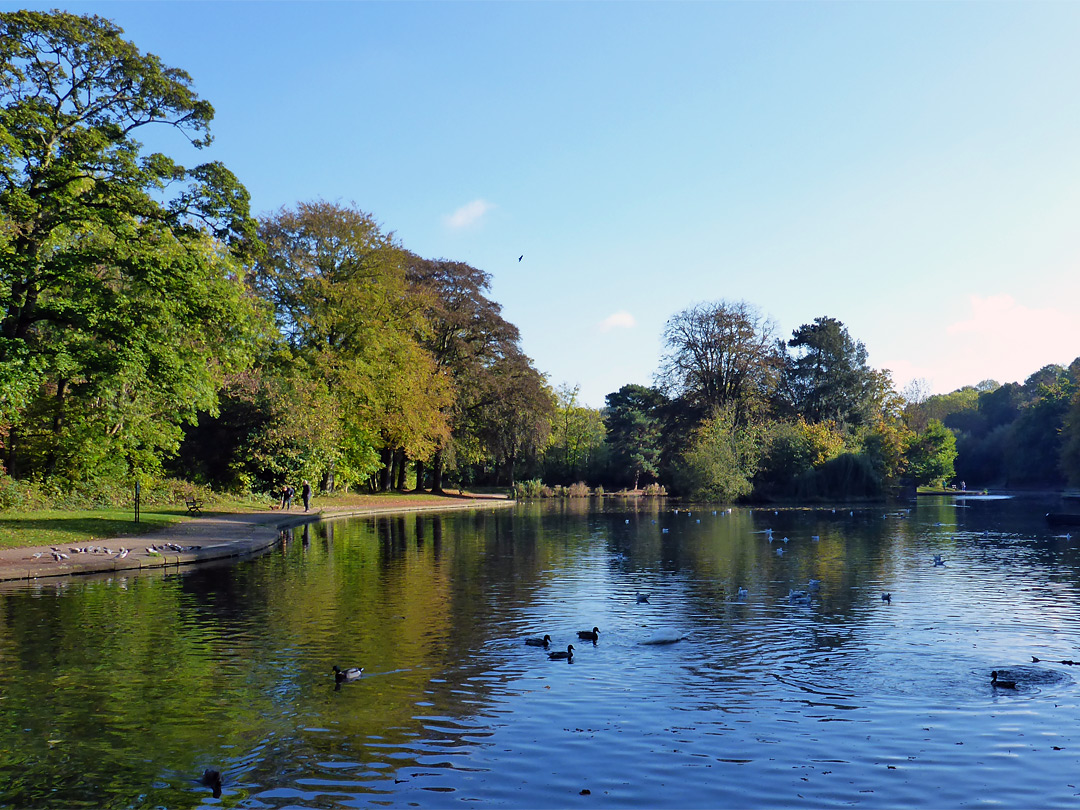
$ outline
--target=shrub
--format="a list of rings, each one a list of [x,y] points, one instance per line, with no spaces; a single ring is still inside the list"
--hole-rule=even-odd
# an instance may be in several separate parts
[[[540,479],[530,479],[532,480],[519,481],[514,484],[514,497],[519,500],[532,499],[543,497],[543,490],[546,489]]]
[[[667,494],[666,489],[658,483],[654,482],[645,486],[643,493],[646,496],[666,496]]]
[[[98,508],[127,508],[134,504],[134,482],[130,480],[121,481],[104,479],[93,482],[73,482],[56,478],[42,484],[12,479],[5,475],[0,475],[0,510],[78,510]],[[216,503],[221,499],[208,488],[175,479],[153,479],[142,484],[139,501],[144,507],[182,505],[186,499],[197,498],[208,504]]]
[[[567,495],[572,498],[579,497],[588,497],[590,493],[589,488],[584,482],[580,481],[571,485],[567,490]]]

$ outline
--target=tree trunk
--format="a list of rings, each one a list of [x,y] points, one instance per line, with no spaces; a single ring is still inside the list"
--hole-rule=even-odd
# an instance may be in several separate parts
[[[334,492],[335,484],[334,464],[332,462],[325,472],[320,483],[320,488],[322,492],[330,493]]]
[[[390,482],[390,469],[392,462],[392,450],[388,448],[384,448],[381,452],[381,460],[383,465],[378,474],[377,491],[384,492],[388,491]]]
[[[19,442],[18,427],[12,426],[8,433],[6,466],[8,475],[13,478],[18,478],[17,460],[17,446]]]
[[[390,459],[388,479],[386,489],[388,491],[393,490],[396,485],[400,459],[398,449],[393,449],[390,454]]]
[[[52,443],[47,456],[45,467],[46,477],[52,477],[55,473],[57,458],[57,447],[60,433],[63,427],[63,412],[66,389],[66,379],[60,377],[57,386],[54,415],[52,429]]]
[[[403,448],[399,448],[396,455],[397,469],[397,476],[396,489],[403,492],[405,488],[408,459]]]
[[[438,449],[434,456],[432,466],[432,494],[444,494],[442,487],[442,450]]]
[[[515,475],[516,453],[508,455],[507,459],[509,478],[509,485],[512,489],[515,485]]]
[[[639,478],[640,472],[637,468],[634,472],[635,477],[634,478],[633,491],[637,491],[638,487]]]
[[[425,464],[423,460],[418,460],[415,462],[416,484],[414,492],[423,492],[424,488]]]

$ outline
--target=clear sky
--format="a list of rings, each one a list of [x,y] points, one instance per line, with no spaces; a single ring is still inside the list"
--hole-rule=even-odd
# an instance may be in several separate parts
[[[358,206],[420,256],[466,261],[493,275],[492,296],[522,332],[524,349],[554,384],[580,384],[584,402],[596,406],[626,382],[651,384],[666,319],[698,301],[746,300],[774,319],[781,337],[818,316],[836,317],[868,348],[871,366],[890,369],[898,388],[920,377],[938,394],[986,379],[1020,381],[1047,363],[1069,364],[1080,352],[1080,3],[486,2],[296,3],[60,3],[67,10],[110,17],[139,47],[192,74],[198,93],[215,106],[214,145],[201,155],[172,140],[153,144],[191,165],[208,157],[224,161],[250,190],[256,216],[316,198]]]

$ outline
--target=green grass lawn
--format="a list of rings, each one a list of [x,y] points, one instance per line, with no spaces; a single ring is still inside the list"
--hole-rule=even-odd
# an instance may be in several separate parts
[[[108,538],[146,533],[189,518],[184,508],[154,508],[140,512],[140,522],[135,524],[133,511],[129,509],[100,509],[73,511],[1,512],[0,517],[0,548],[15,548],[42,545],[58,546],[67,545],[83,545]]]
[[[133,509],[46,510],[27,512],[0,512],[0,548],[19,548],[42,545],[53,546],[83,546],[110,538],[145,534],[191,518],[182,506],[149,506],[141,510],[139,523],[135,523]],[[317,496],[312,503],[313,510],[341,508],[374,508],[391,510],[412,505],[446,503],[447,497],[424,494],[385,493],[373,495],[350,494],[330,496]],[[223,500],[204,505],[204,514],[240,513],[266,510],[271,506],[268,499]],[[302,501],[297,496],[293,502],[293,512],[302,511]]]

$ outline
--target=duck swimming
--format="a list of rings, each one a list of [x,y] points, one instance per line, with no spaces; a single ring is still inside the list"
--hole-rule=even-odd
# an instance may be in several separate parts
[[[598,641],[599,633],[598,628],[594,627],[591,631],[587,630],[583,631],[578,631],[577,636],[581,639],[594,642]]]
[[[891,604],[891,593],[881,593],[881,600]]]
[[[549,653],[549,659],[556,660],[570,660],[573,658],[574,648],[572,644],[568,646],[566,651],[555,651]]]
[[[525,644],[529,646],[546,647],[550,645],[551,641],[550,635],[545,634],[542,638],[535,637],[526,639]]]
[[[636,604],[648,603],[650,594],[643,594],[639,592],[636,595]]]
[[[206,768],[199,782],[205,786],[211,788],[213,798],[220,798],[222,790],[222,780],[219,770]]]
[[[337,683],[348,681],[356,680],[360,678],[363,671],[363,667],[350,667],[343,670],[334,664],[333,669],[335,675],[335,679]]]
[[[1016,689],[1016,682],[1011,680],[998,680],[998,671],[992,671],[991,676],[991,685],[994,687],[1001,688]]]

